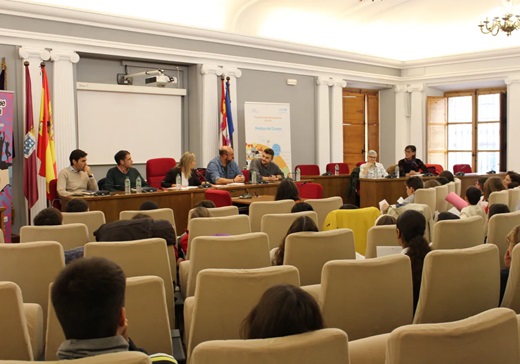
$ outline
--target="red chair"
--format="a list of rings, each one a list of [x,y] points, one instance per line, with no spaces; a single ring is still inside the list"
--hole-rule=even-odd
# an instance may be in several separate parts
[[[195,170],[198,177],[201,182],[206,182],[205,176],[206,172],[206,168],[196,168]]]
[[[48,205],[57,209],[61,211],[61,201],[57,191],[57,179],[54,179],[49,182],[49,191],[47,194]]]
[[[168,171],[176,166],[176,161],[172,158],[154,158],[156,159],[151,159],[146,162],[146,175],[147,183],[152,187],[161,188],[161,183]]]
[[[439,164],[425,164],[425,165],[429,170],[432,173],[438,175],[444,170],[442,166]]]
[[[456,173],[460,172],[467,173],[472,173],[472,169],[470,165],[468,164],[455,164],[453,167],[453,172]]]
[[[244,175],[245,181],[245,182],[249,182],[250,180],[250,170],[244,169],[240,172]],[[261,176],[258,176],[258,178],[261,178]]]
[[[359,167],[364,164],[368,162],[365,161],[361,161],[356,163],[356,167]]]
[[[229,192],[224,190],[211,189],[207,189],[205,192],[205,199],[209,200],[215,203],[216,207],[232,206],[232,201],[231,196]]]
[[[339,174],[349,174],[350,172],[349,167],[347,163],[330,163],[326,165],[326,172],[330,173],[334,175],[335,173],[335,166],[338,165],[339,167]]]
[[[315,164],[306,164],[302,165],[297,165],[295,168],[295,172],[299,167],[300,171],[300,175],[303,176],[319,176],[320,174],[319,166]]]
[[[321,199],[323,194],[323,186],[317,183],[302,182],[297,183],[297,184],[299,195],[301,198],[310,199]]]

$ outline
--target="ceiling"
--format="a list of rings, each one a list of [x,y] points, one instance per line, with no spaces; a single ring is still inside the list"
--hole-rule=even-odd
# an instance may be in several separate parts
[[[19,0],[26,3],[37,3],[98,13],[119,15],[196,28],[302,44],[401,61],[410,61],[501,49],[520,47],[520,30],[508,37],[502,33],[495,36],[481,34],[477,25],[487,17],[500,16],[504,14],[501,0],[283,0],[149,0],[145,2],[133,0],[91,0],[87,1],[67,0]]]

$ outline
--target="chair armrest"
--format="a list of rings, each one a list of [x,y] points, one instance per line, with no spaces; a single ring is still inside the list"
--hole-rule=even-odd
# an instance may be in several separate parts
[[[383,334],[365,338],[356,340],[349,342],[349,350],[350,364],[384,364],[386,357],[386,347],[390,334],[391,333]]]
[[[44,333],[43,312],[42,308],[39,304],[31,303],[24,303],[23,306],[24,313],[26,318],[27,326],[34,358],[36,360],[43,360],[44,348]]]
[[[188,281],[189,276],[190,260],[186,260],[181,262],[180,263],[178,267],[179,269],[179,284],[182,296],[182,297],[186,298]]]

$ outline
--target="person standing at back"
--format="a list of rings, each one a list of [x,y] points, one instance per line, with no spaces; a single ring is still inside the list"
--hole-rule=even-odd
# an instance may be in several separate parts
[[[136,188],[136,179],[141,177],[141,185],[144,187],[148,185],[137,169],[132,167],[133,161],[130,152],[125,150],[121,150],[115,154],[114,158],[116,162],[116,166],[108,170],[105,182],[105,188],[110,191],[124,191],[125,187],[125,179],[128,177],[130,181],[131,188]]]

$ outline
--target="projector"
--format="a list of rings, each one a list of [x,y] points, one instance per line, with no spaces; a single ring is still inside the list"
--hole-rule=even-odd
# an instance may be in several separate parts
[[[156,84],[156,86],[161,87],[165,87],[168,83],[177,84],[177,79],[176,77],[172,77],[164,74],[160,74],[160,75],[145,78],[145,84]]]

